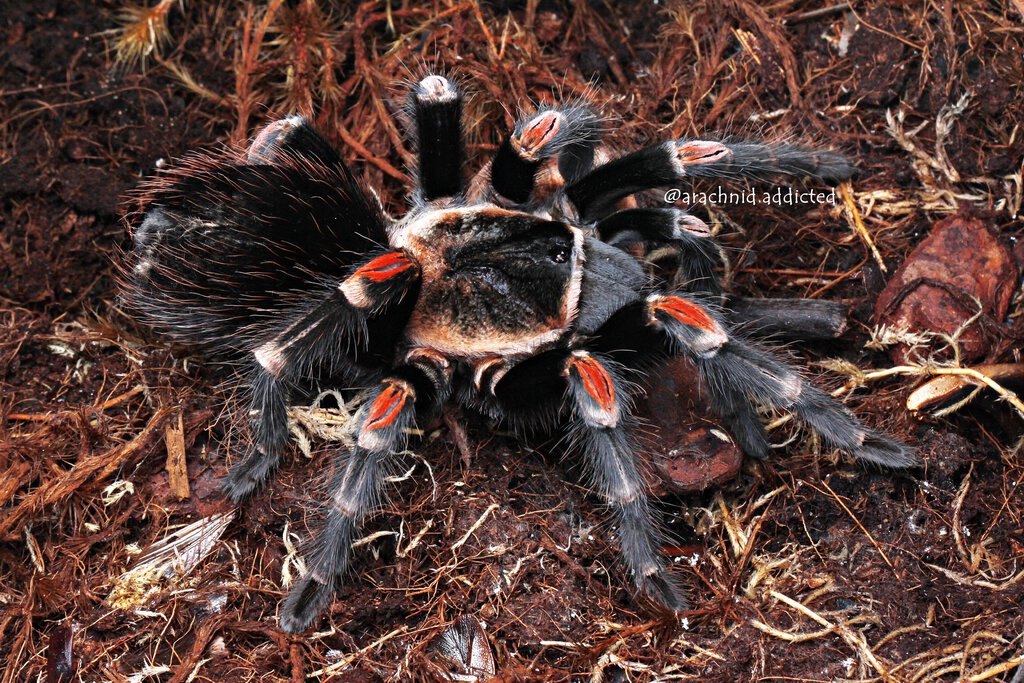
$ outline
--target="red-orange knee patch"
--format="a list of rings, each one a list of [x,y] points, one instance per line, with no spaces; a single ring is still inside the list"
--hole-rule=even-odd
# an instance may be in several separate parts
[[[731,155],[731,151],[721,143],[710,141],[692,140],[679,142],[676,147],[679,160],[682,164],[687,165],[713,163],[723,160]]]
[[[615,390],[614,383],[608,372],[600,362],[588,355],[572,355],[568,363],[568,368],[578,375],[587,394],[607,413],[612,413],[615,408]]]
[[[554,111],[548,111],[535,117],[513,141],[518,149],[516,150],[524,157],[531,158],[540,151],[543,146],[551,142],[555,137],[559,129],[562,115]]]
[[[391,426],[398,418],[404,408],[412,393],[410,387],[402,383],[395,382],[388,384],[371,405],[363,428],[367,430],[373,430]]]
[[[710,332],[715,332],[719,330],[719,326],[705,309],[683,298],[675,296],[661,296],[654,299],[651,304],[652,313],[663,312],[671,316],[679,322]]]
[[[404,252],[397,251],[388,253],[373,259],[359,268],[353,273],[352,278],[363,277],[374,282],[382,282],[392,278],[417,266]]]

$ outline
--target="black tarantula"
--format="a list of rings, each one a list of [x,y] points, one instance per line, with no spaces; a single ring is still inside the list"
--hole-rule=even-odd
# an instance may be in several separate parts
[[[613,511],[622,558],[639,590],[670,610],[686,609],[686,598],[660,555],[658,528],[630,439],[632,381],[674,354],[690,359],[709,402],[747,454],[764,458],[769,446],[757,407],[792,411],[833,446],[865,461],[901,468],[916,464],[914,451],[865,427],[847,410],[770,353],[730,333],[721,313],[715,249],[707,224],[677,208],[637,208],[630,195],[695,176],[750,176],[780,172],[841,181],[854,171],[844,156],[792,145],[684,140],[665,141],[613,160],[598,143],[600,122],[586,106],[547,107],[520,120],[473,182],[465,182],[461,124],[462,94],[447,78],[430,74],[415,86],[409,98],[418,150],[417,184],[407,216],[393,223],[357,183],[337,152],[302,117],[288,117],[263,128],[244,156],[228,152],[190,158],[145,186],[146,212],[134,230],[134,249],[125,272],[126,301],[139,318],[171,336],[243,365],[252,403],[252,447],[228,474],[224,490],[238,501],[263,484],[277,467],[288,438],[286,407],[290,385],[316,379],[375,386],[357,418],[355,446],[337,466],[324,524],[309,555],[309,570],[281,604],[280,624],[287,632],[303,631],[329,603],[350,563],[354,536],[378,499],[389,460],[405,447],[409,427],[451,399],[522,429],[564,427],[570,430],[596,491]],[[679,284],[659,286],[625,247],[639,243],[678,250]]]

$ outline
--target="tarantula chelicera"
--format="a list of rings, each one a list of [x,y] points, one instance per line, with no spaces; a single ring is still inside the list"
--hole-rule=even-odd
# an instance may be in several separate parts
[[[354,535],[378,499],[389,460],[406,444],[409,427],[451,400],[524,429],[562,427],[570,430],[597,493],[614,513],[622,559],[639,589],[670,610],[686,609],[686,598],[660,555],[660,535],[630,437],[631,395],[637,377],[675,354],[690,358],[709,403],[747,454],[763,458],[769,446],[757,407],[792,411],[832,445],[862,460],[890,467],[909,467],[917,462],[911,449],[864,427],[851,413],[768,352],[730,332],[717,305],[720,291],[711,232],[703,221],[676,208],[638,208],[630,195],[695,176],[745,176],[781,172],[835,180],[849,177],[853,168],[843,156],[792,145],[684,140],[665,141],[612,160],[598,141],[600,122],[587,106],[547,107],[520,120],[485,168],[468,184],[464,177],[460,90],[444,77],[430,74],[413,88],[409,104],[418,150],[417,184],[407,216],[393,223],[357,183],[337,152],[301,116],[279,120],[263,129],[245,153],[192,156],[145,186],[146,213],[134,230],[134,248],[125,271],[126,299],[139,318],[170,336],[244,365],[244,384],[251,394],[251,447],[226,477],[225,492],[237,501],[265,482],[277,466],[288,439],[286,402],[296,382],[321,379],[375,387],[357,418],[355,445],[336,469],[323,525],[308,559],[309,570],[281,604],[280,624],[288,632],[302,631],[329,603],[350,563]],[[681,277],[659,288],[627,245],[674,246]]]

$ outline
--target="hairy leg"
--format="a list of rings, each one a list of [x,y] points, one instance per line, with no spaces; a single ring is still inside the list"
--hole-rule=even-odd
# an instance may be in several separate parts
[[[756,410],[758,406],[793,412],[833,446],[849,453],[858,459],[893,468],[914,467],[919,462],[912,449],[865,427],[847,408],[802,378],[797,370],[756,345],[732,336],[711,308],[679,295],[653,294],[620,310],[595,336],[592,347],[607,350],[610,354],[655,353],[659,350],[672,354],[683,354],[693,362],[712,407],[724,419],[741,447],[753,457],[766,457],[768,441]]]
[[[599,238],[610,245],[622,247],[634,242],[647,242],[657,245],[671,245],[679,252],[677,280],[684,290],[712,295],[721,295],[722,287],[714,266],[720,261],[719,248],[711,234],[711,230],[702,220],[681,210],[673,208],[632,208],[618,211],[599,221],[595,227]]]
[[[599,122],[590,109],[580,105],[542,110],[517,122],[513,131],[502,143],[491,165],[491,189],[497,202],[517,206],[528,205],[534,192],[536,180],[541,167],[551,158],[557,157],[559,173],[568,183],[590,171],[599,135]]]
[[[329,165],[344,165],[341,157],[334,149],[315,129],[304,116],[294,115],[273,122],[264,127],[249,146],[247,153],[247,162],[252,165],[282,163],[286,157],[301,158]]]
[[[838,154],[795,145],[760,143],[730,143],[696,140],[679,140],[659,143],[603,164],[566,187],[564,191],[575,207],[582,222],[589,223],[608,215],[619,200],[640,191],[673,185],[688,177],[758,177],[778,173],[803,175],[834,181],[844,180],[852,176],[854,168],[846,158]]]
[[[462,138],[461,122],[463,97],[461,92],[446,78],[436,75],[428,75],[417,84],[410,95],[410,105],[415,117],[418,161],[417,177],[418,183],[417,198],[423,202],[461,196],[465,190],[462,174],[465,153]]]
[[[337,286],[327,286],[291,316],[273,335],[252,349],[251,405],[254,415],[252,422],[253,448],[232,469],[224,484],[225,491],[234,501],[244,498],[264,482],[276,468],[287,439],[286,399],[288,382],[309,374],[313,368],[339,368],[366,346],[367,324],[373,317],[388,315],[382,308],[404,296],[418,279],[419,267],[402,252],[388,252],[367,261]]]
[[[450,389],[448,363],[442,357],[414,356],[383,379],[360,414],[355,446],[337,469],[331,485],[331,496],[327,506],[325,522],[314,542],[307,573],[291,590],[281,606],[280,623],[285,631],[295,633],[304,630],[329,603],[351,562],[351,546],[363,521],[376,507],[392,455],[404,448],[417,414],[435,410],[447,399]]]
[[[538,404],[537,395],[564,395],[570,412],[569,425],[593,489],[609,507],[615,523],[621,558],[634,583],[639,590],[670,610],[686,610],[687,602],[682,589],[671,575],[660,551],[662,536],[659,521],[650,504],[628,429],[630,401],[628,387],[609,360],[583,350],[565,351],[553,351],[497,373],[483,373],[483,389],[492,391],[494,397],[505,410],[515,413],[524,408],[535,414],[551,407]],[[527,383],[534,388],[532,392],[526,390]]]

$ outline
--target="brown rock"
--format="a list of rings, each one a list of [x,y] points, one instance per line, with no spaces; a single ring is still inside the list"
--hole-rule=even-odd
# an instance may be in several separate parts
[[[649,424],[645,431],[649,436],[644,445],[644,450],[655,473],[667,490],[678,493],[695,492],[729,481],[739,473],[744,454],[729,438],[726,431],[712,422],[701,398],[695,370],[687,360],[680,358],[673,360],[648,381],[647,396],[637,402],[637,413]]]
[[[905,327],[914,332],[930,331],[951,335],[966,321],[977,313],[976,299],[982,307],[983,315],[960,335],[960,344],[963,360],[968,362],[980,359],[987,354],[993,341],[989,330],[992,322],[1000,323],[1005,319],[1017,279],[1017,269],[1010,249],[1001,242],[988,224],[976,218],[956,216],[935,223],[930,234],[912,253],[891,279],[877,301],[875,311],[878,322],[895,327]],[[897,346],[891,352],[894,362],[906,362],[906,346]]]

